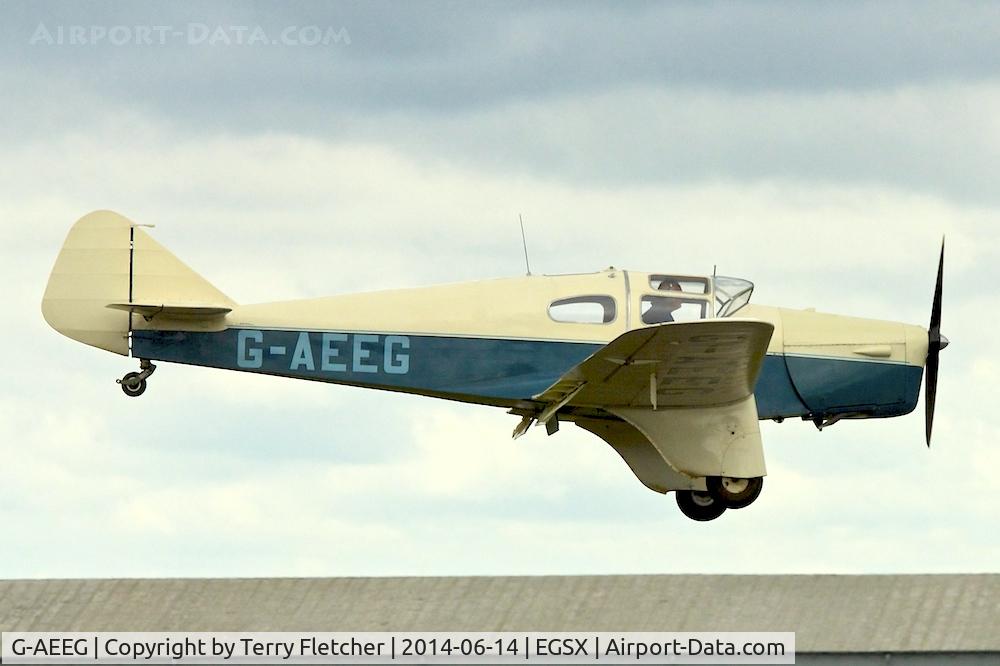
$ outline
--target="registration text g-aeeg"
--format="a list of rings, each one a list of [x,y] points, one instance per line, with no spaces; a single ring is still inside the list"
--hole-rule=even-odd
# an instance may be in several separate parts
[[[275,334],[288,334],[284,331],[268,332],[252,329],[240,329],[237,336],[237,367],[244,369],[258,369],[263,367],[266,359],[287,359],[287,369],[292,370],[319,371],[329,373],[358,373],[407,375],[410,367],[410,340],[408,336],[326,332],[312,333],[304,331],[299,332],[291,349],[288,344],[273,344]],[[381,351],[381,363],[376,362]],[[313,345],[318,340],[319,344],[316,349]]]
[[[19,637],[12,642],[12,649],[14,656],[59,657],[89,657],[89,643],[87,639],[81,638],[76,639],[66,638],[40,638],[35,641],[28,641]]]

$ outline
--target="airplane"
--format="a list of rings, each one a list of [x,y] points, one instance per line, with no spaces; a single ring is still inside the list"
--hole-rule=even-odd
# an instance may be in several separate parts
[[[617,452],[641,483],[657,493],[674,493],[680,512],[695,521],[709,521],[753,503],[761,492],[766,470],[758,421],[811,420],[820,430],[843,420],[905,416],[917,407],[921,383],[925,385],[925,430],[930,446],[940,352],[949,342],[940,332],[945,248],[942,244],[929,327],[751,304],[754,283],[740,278],[632,271],[613,268],[583,274],[539,275],[240,306],[161,246],[141,226],[110,210],[86,214],[71,228],[53,267],[42,301],[42,315],[54,330],[81,343],[140,360],[139,370],[117,380],[126,396],[142,396],[158,362],[179,363],[408,393],[504,408],[521,419],[512,433],[519,438],[534,423],[553,435],[568,421],[602,438]]]

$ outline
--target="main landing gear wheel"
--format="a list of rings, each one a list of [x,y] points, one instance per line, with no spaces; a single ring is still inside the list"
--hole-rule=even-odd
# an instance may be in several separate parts
[[[678,506],[684,515],[693,520],[700,521],[708,521],[716,519],[726,511],[727,507],[725,503],[707,492],[692,490],[679,490],[675,492]]]
[[[143,394],[147,387],[147,378],[152,375],[157,367],[148,360],[142,359],[140,365],[141,372],[133,372],[126,374],[123,378],[116,380],[126,395],[130,397],[137,397]]]
[[[763,477],[745,478],[721,477],[707,477],[706,484],[709,494],[723,502],[728,508],[735,509],[745,508],[754,502],[760,494],[763,484]]]

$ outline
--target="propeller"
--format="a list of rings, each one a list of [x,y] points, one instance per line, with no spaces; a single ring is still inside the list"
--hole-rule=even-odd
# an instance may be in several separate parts
[[[928,335],[928,352],[926,361],[925,396],[925,418],[927,447],[930,447],[936,398],[940,351],[949,345],[949,341],[940,332],[942,302],[944,258],[944,238],[942,243]]]

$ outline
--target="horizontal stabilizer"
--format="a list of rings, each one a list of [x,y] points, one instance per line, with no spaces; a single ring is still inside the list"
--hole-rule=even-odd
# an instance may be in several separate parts
[[[189,304],[129,303],[124,302],[120,303],[110,303],[105,307],[138,314],[149,320],[159,315],[166,317],[195,319],[220,317],[232,311],[232,307],[221,305]]]

